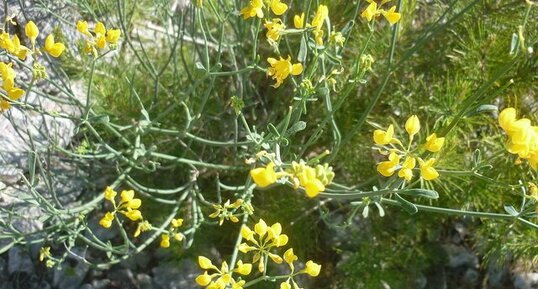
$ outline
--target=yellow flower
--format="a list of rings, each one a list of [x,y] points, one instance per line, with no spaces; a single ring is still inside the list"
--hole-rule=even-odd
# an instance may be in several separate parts
[[[392,6],[388,11],[381,10],[381,14],[385,17],[390,24],[391,25],[393,25],[399,21],[401,17],[401,14],[397,12],[395,12],[396,8],[396,6]]]
[[[106,34],[106,41],[111,44],[113,45],[117,44],[118,41],[121,35],[121,30],[117,29],[109,29]]]
[[[286,281],[281,283],[280,285],[280,289],[292,289],[291,285],[289,281],[289,279],[287,280]]]
[[[43,247],[40,249],[39,258],[39,259],[41,262],[51,257],[50,249],[51,249],[48,245],[47,247]]]
[[[45,42],[45,51],[54,57],[58,57],[62,54],[65,49],[65,47],[63,43],[54,41],[54,37],[51,33],[46,37]]]
[[[184,220],[181,218],[177,218],[179,219],[173,219],[171,222],[173,228],[176,228],[182,226]]]
[[[316,30],[320,30],[322,27],[325,20],[328,16],[328,7],[324,5],[319,5],[317,9],[316,13],[313,19],[311,24]]]
[[[102,35],[97,36],[96,41],[96,46],[100,49],[104,49],[106,46],[106,38],[104,34]]]
[[[186,237],[181,233],[174,233],[174,235],[173,235],[175,240],[177,241],[181,241]]]
[[[4,83],[3,87],[6,92],[6,93],[10,100],[15,101],[17,100],[24,95],[25,91],[19,88],[14,86],[12,81],[8,80],[5,80]]]
[[[316,196],[321,192],[325,190],[325,186],[317,177],[315,169],[311,167],[307,166],[298,174],[298,176],[301,186],[303,186],[308,197],[312,198]]]
[[[164,248],[168,248],[170,245],[170,236],[167,234],[162,234],[161,237],[160,247]]]
[[[398,175],[399,177],[405,179],[406,181],[410,181],[411,180],[413,176],[413,172],[412,171],[415,166],[416,166],[416,162],[415,158],[411,157],[407,157],[402,166],[403,167],[399,170]]]
[[[294,18],[294,27],[298,29],[300,29],[304,27],[305,15],[305,13],[303,12],[299,15],[295,15]]]
[[[271,0],[270,5],[271,10],[275,15],[279,16],[285,13],[285,12],[288,8],[288,6],[284,3],[283,3],[279,0]]]
[[[11,39],[10,35],[6,32],[2,32],[1,34],[0,32],[0,48],[7,50],[8,52],[14,50],[14,45],[12,40]]]
[[[236,265],[236,269],[234,271],[242,275],[249,275],[251,272],[252,268],[252,264],[247,263],[243,263],[242,260],[239,260]]]
[[[294,269],[294,267],[293,262],[299,259],[298,258],[295,254],[294,255],[293,248],[289,248],[284,254],[283,257],[286,262],[290,267],[293,273]]]
[[[136,230],[134,234],[134,237],[138,237],[141,233],[142,232],[148,231],[152,229],[152,225],[147,221],[141,221],[143,222],[139,222]]]
[[[243,18],[246,19],[253,17],[263,18],[264,17],[263,8],[265,7],[263,3],[263,0],[251,0],[248,6],[243,8],[240,12],[241,15],[243,15]]]
[[[33,46],[34,44],[35,46],[35,41],[37,38],[39,34],[39,30],[38,28],[33,21],[29,21],[25,26],[25,34],[30,40]]]
[[[324,32],[322,29],[322,27],[325,21],[328,17],[328,10],[327,6],[323,5],[319,5],[316,13],[312,21],[311,25],[315,28],[313,32],[315,40],[317,45],[323,45],[323,38]]]
[[[499,124],[503,130],[505,130],[506,133],[510,135],[514,130],[514,124],[516,120],[516,112],[515,108],[505,108],[499,115]]]
[[[368,22],[372,21],[374,17],[376,17],[378,14],[377,3],[375,2],[371,2],[365,10],[361,13],[361,17],[365,18]]]
[[[107,187],[105,190],[104,194],[104,198],[114,203],[115,202],[115,198],[117,194],[118,193],[111,188],[112,187]]]
[[[307,274],[313,277],[315,277],[319,275],[321,267],[322,266],[310,260],[306,262],[306,268],[304,269]]]
[[[381,174],[386,177],[389,177],[393,175],[395,171],[397,166],[399,165],[400,157],[395,152],[391,152],[389,156],[389,160],[388,161],[380,162],[377,166],[377,171]]]
[[[433,134],[432,134],[426,138],[426,142],[427,141],[425,145],[426,149],[431,152],[439,152],[442,147],[444,143],[445,138],[443,137],[438,138],[434,132]]]
[[[203,269],[215,269],[216,267],[214,266],[209,258],[203,256],[199,256],[198,258],[198,262],[199,266]]]
[[[419,160],[421,175],[424,179],[425,180],[430,181],[428,180],[433,180],[439,177],[439,173],[433,167],[434,164],[436,160],[435,158],[431,158],[425,162],[421,159],[419,157]]]
[[[134,210],[128,209],[128,211],[124,212],[122,212],[124,215],[132,221],[136,221],[142,219],[142,215],[140,211],[138,210]]]
[[[286,26],[282,23],[281,19],[276,18],[278,19],[273,19],[273,21],[268,21],[266,20],[264,25],[268,30],[267,34],[266,35],[268,41],[271,42],[275,42],[279,40],[280,38],[280,33],[285,30]]]
[[[78,31],[83,34],[87,36],[92,37],[92,36],[88,29],[88,23],[85,21],[79,20],[78,22],[77,20],[76,27],[77,31]]]
[[[0,112],[6,111],[7,110],[11,107],[10,103],[4,100],[5,99],[0,99]]]
[[[17,35],[14,35],[13,40],[13,50],[11,53],[16,56],[21,60],[25,60],[29,51],[30,50],[26,47],[20,44],[20,41]]]
[[[413,116],[409,117],[405,124],[405,128],[409,135],[412,136],[413,136],[419,132],[420,128],[420,122],[417,116],[415,115],[411,115]]]
[[[103,218],[99,221],[99,224],[105,228],[110,228],[111,225],[113,220],[114,220],[115,216],[113,213],[109,212],[107,212]]]
[[[384,145],[388,144],[392,142],[394,132],[394,128],[393,125],[389,125],[387,131],[379,130],[375,130],[373,134],[373,138],[375,143],[379,145]]]
[[[343,46],[345,42],[345,36],[344,38],[341,32],[332,32],[330,36],[330,40],[331,42],[336,44],[342,47],[344,47]]]
[[[291,64],[291,55],[286,59],[282,58],[281,56],[279,60],[272,58],[268,58],[267,60],[271,66],[268,70],[267,74],[273,78],[277,82],[272,87],[278,88],[289,75],[298,75],[302,73],[303,67],[301,63]]]
[[[253,240],[254,236],[254,232],[248,227],[249,226],[243,225],[240,232],[243,239],[248,240],[248,241]]]
[[[206,272],[205,270],[203,274],[198,276],[195,280],[198,285],[202,286],[206,286],[211,282],[212,278],[212,276],[208,274],[207,270]]]
[[[266,187],[276,182],[277,178],[277,174],[274,170],[274,164],[275,163],[271,162],[264,168],[257,168],[253,169],[250,171],[250,175],[255,183],[256,183],[256,185],[262,188]]]
[[[98,21],[95,25],[94,27],[94,31],[96,34],[96,36],[104,36],[106,33],[106,29],[105,25],[101,22]]]

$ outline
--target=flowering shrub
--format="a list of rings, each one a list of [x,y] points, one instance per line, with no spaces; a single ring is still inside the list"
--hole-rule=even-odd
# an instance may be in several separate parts
[[[279,213],[269,214],[266,204],[279,198],[290,204],[281,210],[319,217],[329,228],[350,226],[357,215],[366,219],[373,204],[381,217],[403,210],[411,214],[427,212],[514,224],[535,232],[538,196],[536,181],[538,166],[537,102],[534,98],[529,109],[502,98],[513,82],[505,77],[515,64],[535,66],[536,55],[525,36],[528,14],[535,10],[533,2],[521,4],[527,15],[507,57],[507,66],[458,92],[459,99],[442,104],[432,102],[380,110],[380,104],[389,104],[393,93],[385,88],[401,81],[393,76],[439,31],[449,27],[477,3],[448,8],[419,38],[413,38],[413,7],[398,1],[351,1],[338,4],[316,1],[253,0],[249,1],[194,1],[183,8],[155,5],[153,23],[143,26],[132,19],[137,13],[125,9],[129,1],[116,1],[110,10],[115,15],[106,24],[92,17],[70,20],[70,29],[78,33],[78,39],[66,39],[59,33],[40,35],[40,24],[8,17],[0,35],[0,49],[7,62],[0,62],[2,81],[0,109],[7,118],[13,109],[66,119],[77,124],[71,144],[66,147],[52,141],[45,152],[34,149],[29,177],[23,176],[29,192],[27,203],[41,207],[48,220],[38,241],[43,245],[37,258],[49,267],[62,266],[72,247],[82,244],[91,250],[106,253],[83,256],[84,262],[97,268],[106,268],[145,250],[188,250],[206,232],[234,236],[236,241],[222,251],[222,258],[196,252],[200,273],[193,282],[208,289],[247,288],[263,282],[280,289],[303,288],[306,276],[329,278],[331,265],[313,250],[303,250],[299,241],[312,236],[294,236],[291,232],[295,223],[279,219]],[[52,156],[67,159],[95,178],[88,177],[89,186],[74,206],[60,203],[53,194],[37,192],[38,176],[50,176],[50,168],[41,164]],[[71,98],[68,103],[78,108],[76,114],[46,111],[25,99],[42,82],[52,82]],[[473,181],[482,181],[496,188],[496,194],[505,195],[504,207],[446,204],[454,187],[465,192],[479,188]],[[76,100],[69,84],[71,75],[48,68],[66,68],[72,61],[85,81],[84,100]],[[10,244],[0,251],[30,241],[3,221],[0,226]],[[493,138],[487,142],[459,142],[463,135],[481,132]],[[103,230],[118,231],[120,236],[106,241],[94,233],[96,223]],[[503,165],[510,175],[491,169],[498,159],[510,160]],[[12,26],[24,26],[24,36],[14,33],[7,29]],[[342,214],[346,224],[333,223],[331,215]],[[32,78],[25,82],[17,75],[30,71]],[[295,207],[288,199],[299,200],[304,207]],[[473,125],[481,117],[487,125]],[[415,93],[411,93],[398,99],[414,98]],[[276,221],[270,226],[263,219]]]

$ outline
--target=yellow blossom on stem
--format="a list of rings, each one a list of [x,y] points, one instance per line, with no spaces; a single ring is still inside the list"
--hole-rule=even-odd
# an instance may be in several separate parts
[[[279,60],[272,58],[268,58],[267,60],[271,66],[268,70],[267,74],[273,78],[277,82],[272,87],[278,88],[289,75],[298,75],[302,73],[303,67],[301,63],[291,64],[291,55],[286,59],[282,58],[281,56]]]
[[[387,20],[390,24],[391,25],[393,25],[399,21],[401,17],[401,14],[397,12],[395,12],[396,8],[396,6],[392,6],[388,11],[382,10],[381,13]]]
[[[521,162],[521,159],[526,159],[529,161],[529,165],[534,169],[538,169],[538,126],[533,126],[530,120],[526,118],[517,119],[516,114],[516,110],[513,108],[505,108],[499,115],[499,124],[509,137],[509,140],[507,144],[507,149],[510,153],[518,155],[518,162]]]
[[[105,215],[99,222],[100,225],[105,228],[110,228],[113,220],[114,220],[115,216],[114,213],[108,212]]]
[[[39,257],[39,261],[43,262],[46,258],[47,259],[51,257],[50,249],[52,249],[48,246],[46,247],[42,247],[40,250]]]
[[[385,145],[391,143],[393,138],[394,133],[394,129],[393,125],[389,125],[388,129],[386,131],[380,130],[379,129],[374,131],[373,136],[374,142],[379,145]]]
[[[434,132],[433,134],[432,134],[426,138],[426,142],[425,147],[428,151],[433,152],[439,152],[444,144],[445,138],[443,137],[438,138]]]
[[[288,8],[288,6],[284,3],[281,2],[281,0],[271,0],[270,5],[271,10],[275,15],[279,16],[285,13]]]
[[[45,42],[45,51],[54,57],[58,57],[62,54],[65,49],[65,47],[63,43],[59,42],[55,42],[54,37],[51,33],[46,37]]]
[[[266,36],[268,41],[271,42],[275,42],[279,40],[280,38],[280,33],[285,30],[286,26],[282,23],[281,19],[276,18],[271,21],[266,20],[264,25],[268,30]]]
[[[410,136],[411,137],[418,133],[420,129],[420,122],[417,116],[416,115],[412,115],[412,116],[408,118],[405,124],[405,128],[406,130]]]
[[[425,180],[430,181],[428,180],[433,180],[439,177],[439,173],[437,172],[433,166],[436,160],[435,158],[431,158],[429,159],[425,162],[421,159],[419,157],[419,160],[421,175],[424,179]]]
[[[121,30],[117,29],[109,29],[106,33],[106,41],[111,44],[113,45],[117,44],[118,41],[121,35]]]
[[[253,265],[244,263],[241,260],[237,262],[237,269],[233,270],[230,270],[226,262],[223,262],[220,269],[213,265],[209,259],[203,256],[199,256],[198,261],[201,268],[205,270],[212,270],[216,271],[215,273],[209,274],[208,271],[204,271],[204,273],[196,277],[195,281],[198,285],[203,286],[208,286],[205,288],[212,289],[221,289],[230,288],[228,287],[230,284],[232,289],[242,289],[242,286],[247,282],[243,281],[245,280],[237,281],[231,276],[231,272],[236,272],[243,275],[249,275]]]
[[[162,234],[161,237],[160,247],[164,248],[168,248],[170,245],[170,236],[167,234]]]
[[[77,20],[76,27],[77,31],[78,31],[83,34],[87,36],[92,37],[91,33],[89,32],[88,25],[87,21],[85,21],[79,20],[78,22]]]
[[[381,174],[386,177],[389,177],[393,175],[395,171],[397,166],[399,165],[400,158],[401,157],[394,152],[391,152],[389,156],[388,161],[380,162],[377,166],[377,171]]]
[[[319,275],[321,269],[321,265],[318,264],[310,260],[305,263],[306,267],[304,270],[307,274],[313,277],[315,277]]]
[[[361,17],[365,18],[368,22],[372,21],[374,17],[376,17],[377,12],[378,14],[377,3],[372,1],[367,7],[361,14]]]
[[[29,21],[25,26],[25,35],[29,38],[32,45],[35,45],[35,41],[37,38],[39,34],[39,30],[38,28],[33,21]]]
[[[413,175],[413,169],[416,165],[416,161],[415,158],[411,157],[409,157],[403,162],[402,167],[399,171],[398,174],[399,177],[405,179],[406,181],[410,181],[412,179]]]
[[[138,237],[142,232],[148,231],[152,229],[152,225],[147,221],[142,221],[140,222],[139,222],[136,230],[134,234],[134,237]]]
[[[264,168],[257,168],[253,169],[250,171],[250,175],[255,183],[256,183],[256,185],[262,188],[266,187],[276,182],[277,178],[276,172],[274,170],[274,164],[275,163],[271,162]]]
[[[243,18],[246,19],[254,17],[263,18],[264,16],[263,8],[266,6],[263,4],[263,0],[251,0],[250,2],[249,0],[249,5],[243,8],[240,12],[241,15],[243,15]]]
[[[111,188],[112,187],[107,187],[105,190],[104,194],[104,198],[114,203],[115,202],[115,198],[117,194],[118,193]]]
[[[298,29],[300,29],[304,27],[305,17],[305,13],[303,12],[299,15],[295,15],[294,18],[294,27]]]
[[[173,228],[177,228],[181,226],[182,226],[184,220],[181,218],[176,218],[178,219],[173,219],[171,222],[171,224]]]

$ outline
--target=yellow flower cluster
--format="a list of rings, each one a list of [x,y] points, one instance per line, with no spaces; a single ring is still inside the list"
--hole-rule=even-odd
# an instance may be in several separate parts
[[[57,263],[55,262],[57,261],[53,260],[52,255],[50,251],[51,247],[48,246],[40,248],[39,255],[39,261],[42,262],[46,260],[46,266],[50,268],[54,266]]]
[[[319,274],[322,266],[310,260],[305,263],[305,268],[299,272],[295,273],[295,267],[293,263],[299,258],[293,253],[293,248],[289,248],[284,254],[283,257],[284,261],[289,265],[291,271],[286,281],[280,284],[280,289],[286,289],[299,288],[298,284],[293,280],[293,276],[298,274],[305,273],[313,277],[317,277]]]
[[[24,28],[25,35],[30,41],[31,49],[21,43],[19,38],[15,33],[12,37],[5,29],[5,24],[0,30],[0,48],[13,56],[18,58],[23,61],[30,55],[41,55],[41,51],[36,45],[36,40],[39,35],[39,30],[37,26],[33,21],[29,21]],[[11,107],[11,102],[16,101],[24,95],[25,91],[15,85],[16,73],[12,67],[12,63],[2,63],[0,65],[0,72],[2,79],[2,86],[8,98],[0,97],[0,112],[5,111]],[[45,40],[43,50],[53,57],[59,57],[65,49],[64,43],[55,42],[53,34],[49,34]],[[34,76],[43,78],[47,76],[41,65],[34,63],[34,69],[38,70],[39,74],[34,73]],[[8,17],[5,23],[18,24]]]
[[[29,21],[25,26],[25,33],[26,37],[30,40],[32,46],[32,50],[21,44],[20,40],[16,34],[11,37],[2,27],[2,31],[0,34],[0,48],[5,50],[12,55],[16,56],[21,60],[25,60],[28,54],[34,53],[40,56],[40,51],[38,47],[36,47],[36,40],[39,34],[39,29],[33,21]],[[49,34],[45,39],[45,41],[43,49],[49,54],[54,57],[58,57],[62,54],[65,49],[65,45],[60,42],[56,42],[53,35]]]
[[[230,200],[227,200],[223,205],[217,204],[212,205],[215,210],[216,211],[209,215],[210,218],[219,218],[219,226],[223,224],[224,220],[229,220],[235,223],[239,221],[238,217],[246,214],[251,215],[255,211],[250,203],[246,202],[242,199],[237,199],[234,203],[230,203]],[[243,213],[235,213],[240,207]]]
[[[368,3],[370,3],[365,10],[361,13],[361,17],[365,18],[369,22],[381,15],[383,15],[390,24],[393,25],[399,21],[401,17],[400,13],[396,12],[396,6],[393,6],[387,10],[382,9],[381,6],[386,3],[392,0],[382,0],[379,6],[374,0],[367,0]]]
[[[287,59],[280,57],[280,59],[271,58],[267,58],[267,62],[272,66],[268,68],[267,75],[272,77],[276,82],[272,87],[278,88],[289,75],[298,75],[302,73],[303,67],[301,63],[291,64],[291,56],[288,55]]]
[[[15,81],[16,75],[15,71],[12,67],[12,63],[7,64],[0,61],[0,75],[2,79],[2,87],[6,92],[8,100],[0,98],[0,112],[4,111],[10,108],[11,105],[9,101],[15,101],[24,95],[25,91],[22,89],[15,86]]]
[[[532,168],[538,170],[538,126],[533,126],[530,120],[526,118],[516,119],[516,112],[515,108],[505,108],[499,115],[499,123],[502,129],[505,131],[509,138],[507,145],[507,149],[510,153],[518,155],[518,163],[522,159],[526,159]]]
[[[240,12],[244,19],[252,18],[253,17],[264,18],[264,9],[266,9],[266,5],[265,5],[263,0],[250,0],[248,6],[243,8]],[[288,7],[285,3],[283,3],[279,0],[268,0],[264,1],[267,3],[273,13],[278,16],[284,14]]]
[[[277,264],[282,264],[282,257],[269,251],[273,248],[276,248],[284,246],[288,243],[288,236],[282,233],[282,229],[281,224],[277,222],[271,226],[267,226],[263,219],[260,219],[258,223],[254,225],[254,230],[252,230],[247,226],[244,225],[241,229],[241,235],[243,239],[251,243],[253,245],[250,245],[246,242],[240,244],[238,249],[243,253],[247,253],[252,251],[255,252],[252,261],[253,265],[258,261],[258,270],[264,273],[266,261],[270,258]]]
[[[132,221],[137,221],[143,219],[141,212],[138,210],[142,203],[140,199],[134,197],[134,190],[123,190],[121,193],[121,199],[118,205],[115,199],[117,192],[110,187],[107,187],[104,193],[104,197],[112,203],[114,210],[106,213],[104,217],[98,223],[105,228],[110,228],[115,217],[118,212],[122,214],[128,218]]]
[[[236,263],[236,269],[230,270],[228,265],[226,261],[222,262],[220,269],[212,264],[211,260],[203,256],[198,256],[198,262],[200,267],[205,270],[210,270],[214,271],[214,273],[210,274],[206,271],[201,275],[198,276],[195,280],[198,285],[206,287],[208,289],[221,289],[230,288],[228,287],[230,284],[232,289],[242,289],[244,284],[247,283],[243,280],[237,281],[232,277],[231,273],[235,272],[245,276],[250,274],[252,269],[252,264],[244,263],[240,260]]]
[[[375,130],[373,134],[374,142],[380,147],[380,151],[388,153],[388,160],[381,162],[377,165],[377,171],[385,177],[391,177],[398,169],[398,176],[410,182],[413,177],[413,169],[416,167],[417,159],[420,166],[420,172],[423,179],[428,181],[433,180],[439,177],[439,173],[435,170],[434,166],[436,159],[432,158],[424,160],[416,156],[414,150],[410,150],[414,136],[420,131],[420,122],[417,115],[410,116],[405,124],[405,128],[409,136],[409,145],[405,148],[401,141],[394,137],[394,128],[391,124],[386,131],[380,130]],[[426,142],[423,146],[428,152],[439,152],[444,144],[444,137],[439,137],[434,133],[426,137]],[[405,157],[403,162],[400,166],[400,160]],[[387,150],[387,146],[391,147]]]
[[[285,177],[289,177],[292,181],[295,189],[302,187],[308,197],[313,198],[317,196],[321,192],[325,190],[325,186],[329,185],[332,181],[335,175],[331,167],[327,164],[322,165],[318,164],[315,168],[308,165],[303,161],[298,162],[292,162],[291,169],[284,172],[283,171],[277,172],[275,170],[275,165],[272,161],[265,167],[254,168],[250,172],[251,177],[258,187],[265,188],[274,183],[279,179]]]
[[[90,32],[88,22],[80,20],[76,24],[77,31],[78,31],[86,37],[85,41],[84,52],[88,54],[92,54],[94,57],[98,57],[98,51],[106,48],[108,43],[110,49],[114,49],[118,42],[122,32],[118,29],[106,29],[105,25],[101,22],[96,23],[93,29],[93,33]]]
[[[177,218],[172,220],[168,232],[164,233],[161,235],[161,239],[160,246],[163,248],[168,248],[170,245],[170,236],[173,236],[174,240],[178,241],[182,241],[185,237],[182,233],[177,231],[177,228],[181,227],[183,224],[184,219],[179,218]]]
[[[282,233],[282,227],[279,222],[269,226],[261,219],[255,225],[253,230],[247,226],[243,225],[240,232],[241,236],[246,242],[241,243],[237,249],[244,254],[254,252],[252,263],[244,263],[241,259],[234,265],[235,269],[230,269],[228,265],[224,260],[219,268],[212,264],[211,260],[203,256],[198,257],[199,266],[206,271],[195,279],[196,283],[209,289],[224,289],[228,288],[237,289],[242,289],[246,282],[245,280],[232,278],[232,273],[238,273],[244,276],[249,275],[252,271],[253,264],[258,263],[258,271],[265,275],[267,270],[266,265],[269,258],[276,264],[281,264],[284,260],[289,266],[291,271],[286,281],[281,283],[280,288],[293,288],[299,288],[293,277],[299,274],[307,274],[313,277],[319,276],[321,266],[311,260],[307,261],[304,268],[296,273],[294,263],[299,258],[293,253],[293,248],[290,248],[281,256],[270,251],[274,249],[285,246],[288,242],[288,236]]]
[[[295,188],[302,187],[308,197],[313,198],[317,196],[321,192],[325,190],[325,186],[329,185],[333,180],[335,175],[331,167],[327,164],[321,165],[319,164],[314,167],[307,165],[305,162],[301,161],[299,163],[295,162],[292,162],[292,168],[288,172],[292,179]]]

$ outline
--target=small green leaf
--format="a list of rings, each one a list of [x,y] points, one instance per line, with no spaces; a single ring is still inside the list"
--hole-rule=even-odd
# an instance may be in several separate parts
[[[276,128],[272,123],[269,123],[268,125],[268,129],[271,133],[277,137],[280,137],[280,134]]]
[[[432,190],[422,189],[408,189],[406,190],[402,190],[398,192],[401,194],[410,195],[419,197],[423,197],[431,199],[437,199],[439,196],[437,192]]]
[[[306,37],[302,36],[304,37],[301,37],[300,49],[299,50],[298,56],[297,58],[299,62],[303,62],[306,60],[307,56],[307,44],[305,39]]]
[[[402,208],[406,211],[411,214],[414,214],[418,212],[418,208],[412,203],[408,201],[403,198],[398,194],[395,194],[396,198],[396,199],[400,204]]]
[[[287,136],[291,136],[295,134],[300,131],[304,130],[306,127],[306,122],[302,121],[300,121],[294,124],[287,130],[285,135]]]
[[[517,217],[519,214],[513,206],[509,205],[504,205],[504,210],[509,214],[513,216]]]

